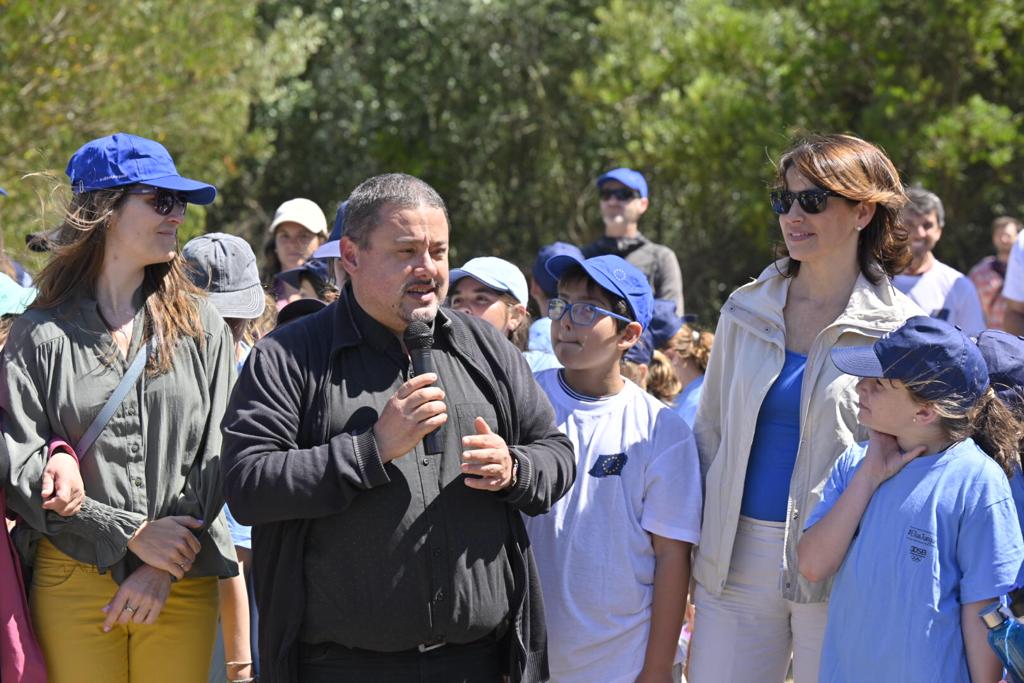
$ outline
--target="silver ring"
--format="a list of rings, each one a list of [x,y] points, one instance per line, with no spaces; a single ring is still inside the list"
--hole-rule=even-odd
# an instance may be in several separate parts
[[[126,604],[124,608],[123,609],[124,611],[128,611],[130,614],[134,614],[136,612],[136,608],[134,608]]]

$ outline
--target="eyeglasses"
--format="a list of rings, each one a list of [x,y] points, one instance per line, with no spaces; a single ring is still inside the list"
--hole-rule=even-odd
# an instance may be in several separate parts
[[[608,310],[589,303],[578,302],[572,304],[560,298],[549,299],[547,315],[552,321],[560,321],[568,311],[573,324],[585,327],[593,326],[600,315],[605,315],[629,323],[634,321]]]
[[[770,193],[770,201],[773,211],[779,215],[787,214],[790,210],[794,201],[798,202],[802,210],[809,214],[817,214],[823,212],[826,208],[826,203],[829,196],[845,198],[840,194],[833,191],[814,188],[797,192],[785,190],[775,190]]]
[[[124,190],[126,194],[148,196],[153,196],[154,198],[150,203],[155,212],[162,216],[168,216],[180,206],[182,217],[186,213],[188,203],[184,196],[179,193],[162,188],[146,187],[137,187]]]
[[[606,201],[612,198],[615,198],[622,202],[629,201],[638,197],[636,192],[628,188],[617,188],[613,189],[610,188],[606,189],[600,189],[599,192],[600,199]]]

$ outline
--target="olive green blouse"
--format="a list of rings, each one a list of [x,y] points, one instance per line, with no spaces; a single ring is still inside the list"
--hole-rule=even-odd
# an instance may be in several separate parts
[[[0,460],[0,473],[9,467],[6,482],[10,506],[28,526],[45,534],[57,548],[78,561],[95,565],[120,582],[142,562],[127,549],[127,542],[143,521],[174,515],[190,515],[206,522],[197,532],[202,548],[187,577],[236,575],[236,558],[224,518],[220,466],[221,433],[219,427],[234,379],[233,341],[226,325],[206,298],[196,300],[205,340],[185,339],[177,345],[171,371],[155,377],[142,373],[89,451],[78,455],[87,498],[77,514],[67,519],[41,509],[40,485],[50,438],[59,437],[75,445],[120,381],[128,366],[101,318],[95,298],[84,293],[57,307],[45,310],[30,309],[14,323],[6,347],[0,377],[0,407],[4,412]],[[128,359],[133,358],[140,347],[147,315],[139,294]]]

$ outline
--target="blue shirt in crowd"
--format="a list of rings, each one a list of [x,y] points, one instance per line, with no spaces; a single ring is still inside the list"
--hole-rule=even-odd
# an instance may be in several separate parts
[[[832,588],[819,681],[833,683],[876,681],[970,683],[961,627],[960,605],[995,598],[1012,588],[1024,558],[1024,544],[1007,477],[995,462],[968,438],[939,454],[918,457],[878,488],[866,509]],[[867,443],[851,446],[837,461],[823,491],[823,499],[809,518],[807,528],[823,518],[847,488],[866,452]]]
[[[696,414],[698,408],[704,380],[704,375],[700,375],[689,383],[678,395],[673,404],[674,411],[682,417],[692,429],[694,425]]]
[[[562,367],[554,353],[551,340],[551,328],[552,320],[545,316],[532,323],[529,332],[528,349],[524,354],[533,374],[549,369]]]
[[[801,388],[807,356],[786,350],[784,366],[762,402],[757,420],[747,468],[740,514],[759,520],[781,522],[786,520],[790,482],[800,441],[800,408]]]

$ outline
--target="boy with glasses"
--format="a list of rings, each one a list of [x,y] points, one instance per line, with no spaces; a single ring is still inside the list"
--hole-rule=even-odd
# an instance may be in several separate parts
[[[648,186],[644,176],[638,171],[625,167],[614,169],[600,176],[596,182],[600,200],[600,209],[605,228],[605,236],[581,249],[586,258],[608,254],[620,256],[643,272],[653,289],[655,298],[675,301],[680,317],[684,312],[683,287],[680,266],[675,254],[669,247],[652,242],[639,232],[638,222],[649,207]]]
[[[609,683],[679,680],[681,656],[678,646],[688,588],[690,549],[698,541],[702,501],[699,465],[694,438],[682,418],[620,374],[620,361],[650,323],[654,301],[644,273],[613,254],[584,260],[561,254],[547,261],[547,270],[558,280],[557,295],[548,302],[553,350],[564,367],[535,375],[555,409],[557,426],[573,443],[577,456],[577,484],[545,515],[526,519],[546,601],[551,680],[563,683],[602,681]]]

